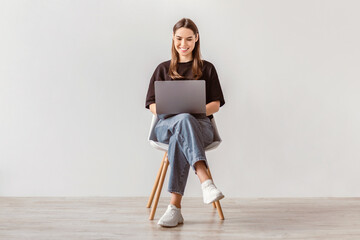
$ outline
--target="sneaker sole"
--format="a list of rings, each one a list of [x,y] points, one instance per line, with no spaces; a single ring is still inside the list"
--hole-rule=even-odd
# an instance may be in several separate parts
[[[212,201],[207,203],[205,201],[205,204],[210,204],[220,200],[224,198],[226,196],[223,195],[221,195],[219,196]]]
[[[181,224],[183,224],[183,222],[179,222],[177,225],[173,226],[169,225],[165,225],[161,224],[158,223],[158,225],[162,227],[169,228],[175,227]]]

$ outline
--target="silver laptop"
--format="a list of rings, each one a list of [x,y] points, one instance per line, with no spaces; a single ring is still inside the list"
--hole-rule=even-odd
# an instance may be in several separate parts
[[[206,114],[206,101],[205,80],[175,80],[171,81],[155,81],[155,94],[156,110],[157,114],[176,114],[181,113]]]

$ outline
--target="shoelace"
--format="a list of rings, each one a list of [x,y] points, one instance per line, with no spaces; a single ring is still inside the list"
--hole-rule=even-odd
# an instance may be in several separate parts
[[[217,188],[213,185],[215,184],[210,184],[210,185],[206,187],[209,191],[215,190]]]
[[[169,214],[173,217],[175,214],[175,210],[173,209],[169,209],[166,211],[171,213]]]
[[[173,209],[171,212],[171,213],[172,218],[175,214],[175,211]]]

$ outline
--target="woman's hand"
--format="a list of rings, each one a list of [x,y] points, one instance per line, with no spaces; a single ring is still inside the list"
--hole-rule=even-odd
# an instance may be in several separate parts
[[[155,116],[156,114],[156,103],[153,103],[149,105],[150,110]]]
[[[211,102],[206,105],[206,116],[207,116],[211,115],[219,111],[220,105],[220,101],[218,100],[216,101]]]

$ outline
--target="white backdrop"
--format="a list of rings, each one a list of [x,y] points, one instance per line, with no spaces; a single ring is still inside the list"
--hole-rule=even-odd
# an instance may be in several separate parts
[[[146,141],[152,114],[143,107],[149,80],[157,64],[170,58],[172,26],[184,16],[193,19],[199,28],[203,58],[213,63],[217,69],[225,97],[226,103],[215,116],[223,142],[217,149],[207,154],[215,182],[227,197],[325,197],[360,196],[360,127],[359,94],[360,64],[359,1],[310,1],[263,0],[231,1],[188,0],[180,1],[106,1],[94,0],[32,1],[7,0],[0,3],[0,196],[146,196],[150,193],[163,153],[151,147]],[[185,196],[201,196],[200,184],[191,169]],[[167,190],[167,178],[163,190]]]

